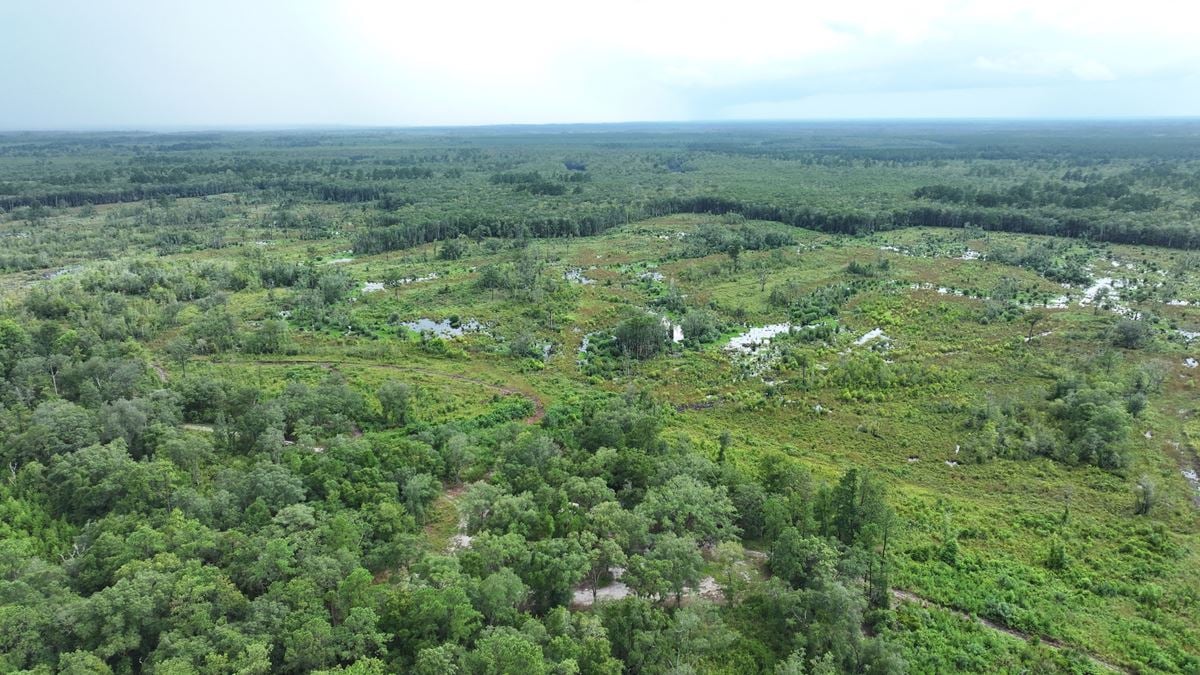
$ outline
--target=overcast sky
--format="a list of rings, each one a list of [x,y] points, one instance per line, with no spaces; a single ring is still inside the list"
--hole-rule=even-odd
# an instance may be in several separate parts
[[[984,117],[1200,116],[1200,4],[1191,0],[972,0],[677,1],[631,0],[508,2],[341,0],[0,0],[0,129],[346,125],[378,126],[675,120]]]

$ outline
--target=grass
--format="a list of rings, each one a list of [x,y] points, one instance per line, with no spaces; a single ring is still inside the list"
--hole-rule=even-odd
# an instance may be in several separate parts
[[[983,295],[1009,278],[1028,296],[1058,294],[1064,289],[1030,271],[987,261],[956,259],[966,247],[986,254],[995,245],[1029,246],[1038,237],[912,229],[853,239],[784,228],[796,241],[785,249],[744,253],[736,271],[725,254],[682,259],[686,237],[714,217],[689,215],[652,219],[589,238],[535,241],[529,245],[547,280],[561,280],[566,269],[580,268],[593,284],[566,284],[537,302],[514,301],[507,292],[480,291],[475,284],[482,266],[517,260],[519,249],[471,244],[467,258],[437,261],[435,244],[387,255],[357,256],[339,267],[355,279],[348,311],[354,330],[292,331],[294,356],[196,358],[188,374],[241,379],[277,392],[289,381],[317,382],[334,376],[367,393],[394,377],[418,387],[417,415],[422,423],[462,421],[487,413],[508,393],[524,394],[547,408],[598,387],[614,391],[643,387],[680,411],[670,416],[665,436],[687,441],[715,459],[719,434],[728,430],[734,439],[729,459],[751,469],[765,452],[785,452],[827,482],[853,466],[884,476],[901,519],[892,582],[931,600],[1088,651],[1123,666],[1169,670],[1185,656],[1200,657],[1200,601],[1195,572],[1200,566],[1200,526],[1173,442],[1186,445],[1200,437],[1200,421],[1194,416],[1196,371],[1181,367],[1186,345],[1161,339],[1146,351],[1118,353],[1117,369],[1153,361],[1167,369],[1166,389],[1152,400],[1127,442],[1131,464],[1121,473],[1058,464],[1047,459],[947,465],[966,436],[964,411],[993,399],[1038,399],[1058,370],[1107,350],[1102,337],[1114,317],[1088,308],[1052,309],[1037,331],[1050,334],[1027,344],[1022,321],[981,322],[983,300],[936,292],[939,286]],[[806,386],[807,375],[791,366],[772,374],[776,387],[740,373],[721,345],[744,327],[788,320],[785,312],[766,301],[771,288],[792,281],[807,290],[852,280],[847,264],[886,260],[890,268],[844,306],[837,319],[845,331],[834,347],[805,347],[819,366],[834,369],[868,348],[853,346],[853,338],[880,327],[891,340],[883,358],[930,375],[925,383],[890,388],[868,403],[835,386]],[[674,346],[668,354],[645,363],[621,365],[610,379],[588,378],[577,365],[583,335],[611,328],[625,310],[648,307],[673,285],[690,306],[709,306],[727,326],[725,339],[698,348]],[[1033,648],[936,610],[902,607],[893,630],[915,664],[934,670],[1018,670]],[[167,265],[237,260],[244,254],[322,263],[345,256],[350,234],[316,243],[270,236],[271,246],[253,245],[266,232],[250,230],[239,248],[164,256]],[[398,327],[404,320],[453,317],[480,320],[489,331],[433,345]],[[234,293],[228,305],[246,325],[276,315],[292,292],[258,290]],[[1073,245],[1093,256],[1098,271],[1112,255],[1145,267],[1173,265],[1178,254],[1144,247]],[[458,526],[452,500],[440,498],[425,528],[433,549],[443,549]],[[545,362],[509,357],[506,345],[522,330],[555,346]],[[1132,482],[1142,474],[1153,477],[1162,498],[1149,517],[1132,516]],[[1144,303],[1177,325],[1200,326],[1200,308]],[[364,295],[363,282],[431,273],[439,277]],[[954,635],[974,635],[952,662],[922,662],[920,654],[953,652]],[[1061,541],[1070,562],[1063,570],[1047,566],[1048,550]],[[938,552],[947,537],[957,540],[958,556],[948,563]],[[30,282],[30,272],[5,276],[9,290]],[[1200,283],[1193,275],[1180,278],[1180,293],[1195,293]],[[664,275],[662,283],[638,279],[650,268]],[[880,249],[886,246],[921,252],[909,255]],[[714,405],[697,411],[683,406],[708,401]],[[160,356],[175,378],[181,369]]]

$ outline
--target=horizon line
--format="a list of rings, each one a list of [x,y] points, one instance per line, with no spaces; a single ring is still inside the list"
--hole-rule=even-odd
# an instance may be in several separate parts
[[[1087,123],[1172,122],[1200,122],[1200,114],[1189,115],[1135,116],[1001,116],[892,117],[746,118],[684,120],[629,120],[625,121],[521,122],[466,124],[392,124],[314,123],[143,124],[47,127],[0,128],[0,134],[143,133],[263,132],[371,131],[409,131],[521,129],[588,127],[743,125],[784,124],[790,125],[867,124],[913,124],[942,123],[965,124],[1008,123]]]

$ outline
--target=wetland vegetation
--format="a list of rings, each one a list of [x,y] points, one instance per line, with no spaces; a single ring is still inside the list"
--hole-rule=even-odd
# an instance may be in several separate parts
[[[5,672],[828,673],[837,672],[1200,672],[1200,398],[1200,124],[1168,122],[639,125],[293,132],[0,134],[0,460],[0,669]]]

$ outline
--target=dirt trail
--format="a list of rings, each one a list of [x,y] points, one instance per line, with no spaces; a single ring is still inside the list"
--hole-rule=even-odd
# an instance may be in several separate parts
[[[315,359],[281,360],[254,360],[236,362],[258,365],[316,365],[332,369],[342,366],[372,367],[403,372],[413,372],[435,377],[439,377],[467,383],[493,390],[503,395],[518,395],[530,400],[534,406],[534,413],[522,420],[528,424],[537,424],[545,417],[545,406],[541,399],[535,394],[457,374],[419,367],[373,362],[349,361],[339,361]]]
[[[896,601],[912,603],[924,607],[937,609],[957,615],[965,619],[975,621],[986,627],[1027,642],[1037,637],[1040,643],[1057,650],[1073,650],[1085,656],[1095,665],[1105,670],[1122,673],[1128,673],[1132,672],[1079,649],[1051,638],[1040,636],[1034,636],[982,617],[977,617],[948,606],[943,605],[911,592],[899,589],[892,589],[891,594]]]
[[[683,403],[675,405],[676,412],[683,412],[710,409],[716,406],[718,402],[717,400],[707,400],[699,402]]]
[[[1185,444],[1178,441],[1169,441],[1165,444],[1172,450],[1170,454],[1174,455],[1179,466],[1180,472],[1188,485],[1193,506],[1200,510],[1200,455],[1190,443]]]
[[[596,589],[594,598],[592,589],[585,585],[577,586],[574,590],[571,606],[578,609],[592,607],[596,602],[617,601],[633,595],[633,590],[620,580],[624,572],[624,568],[612,568],[613,581],[607,585]],[[723,603],[725,598],[723,590],[713,576],[705,576],[699,580],[698,585],[686,587],[682,595],[685,603],[699,599],[703,599],[718,603]],[[669,597],[665,600],[669,602],[673,598]]]
[[[427,538],[432,539],[450,522],[455,522],[455,529],[446,542],[445,553],[452,554],[459,550],[469,547],[472,537],[467,534],[467,520],[457,511],[457,501],[470,487],[466,482],[448,488],[437,498],[431,511],[436,515],[425,524],[424,531]]]

